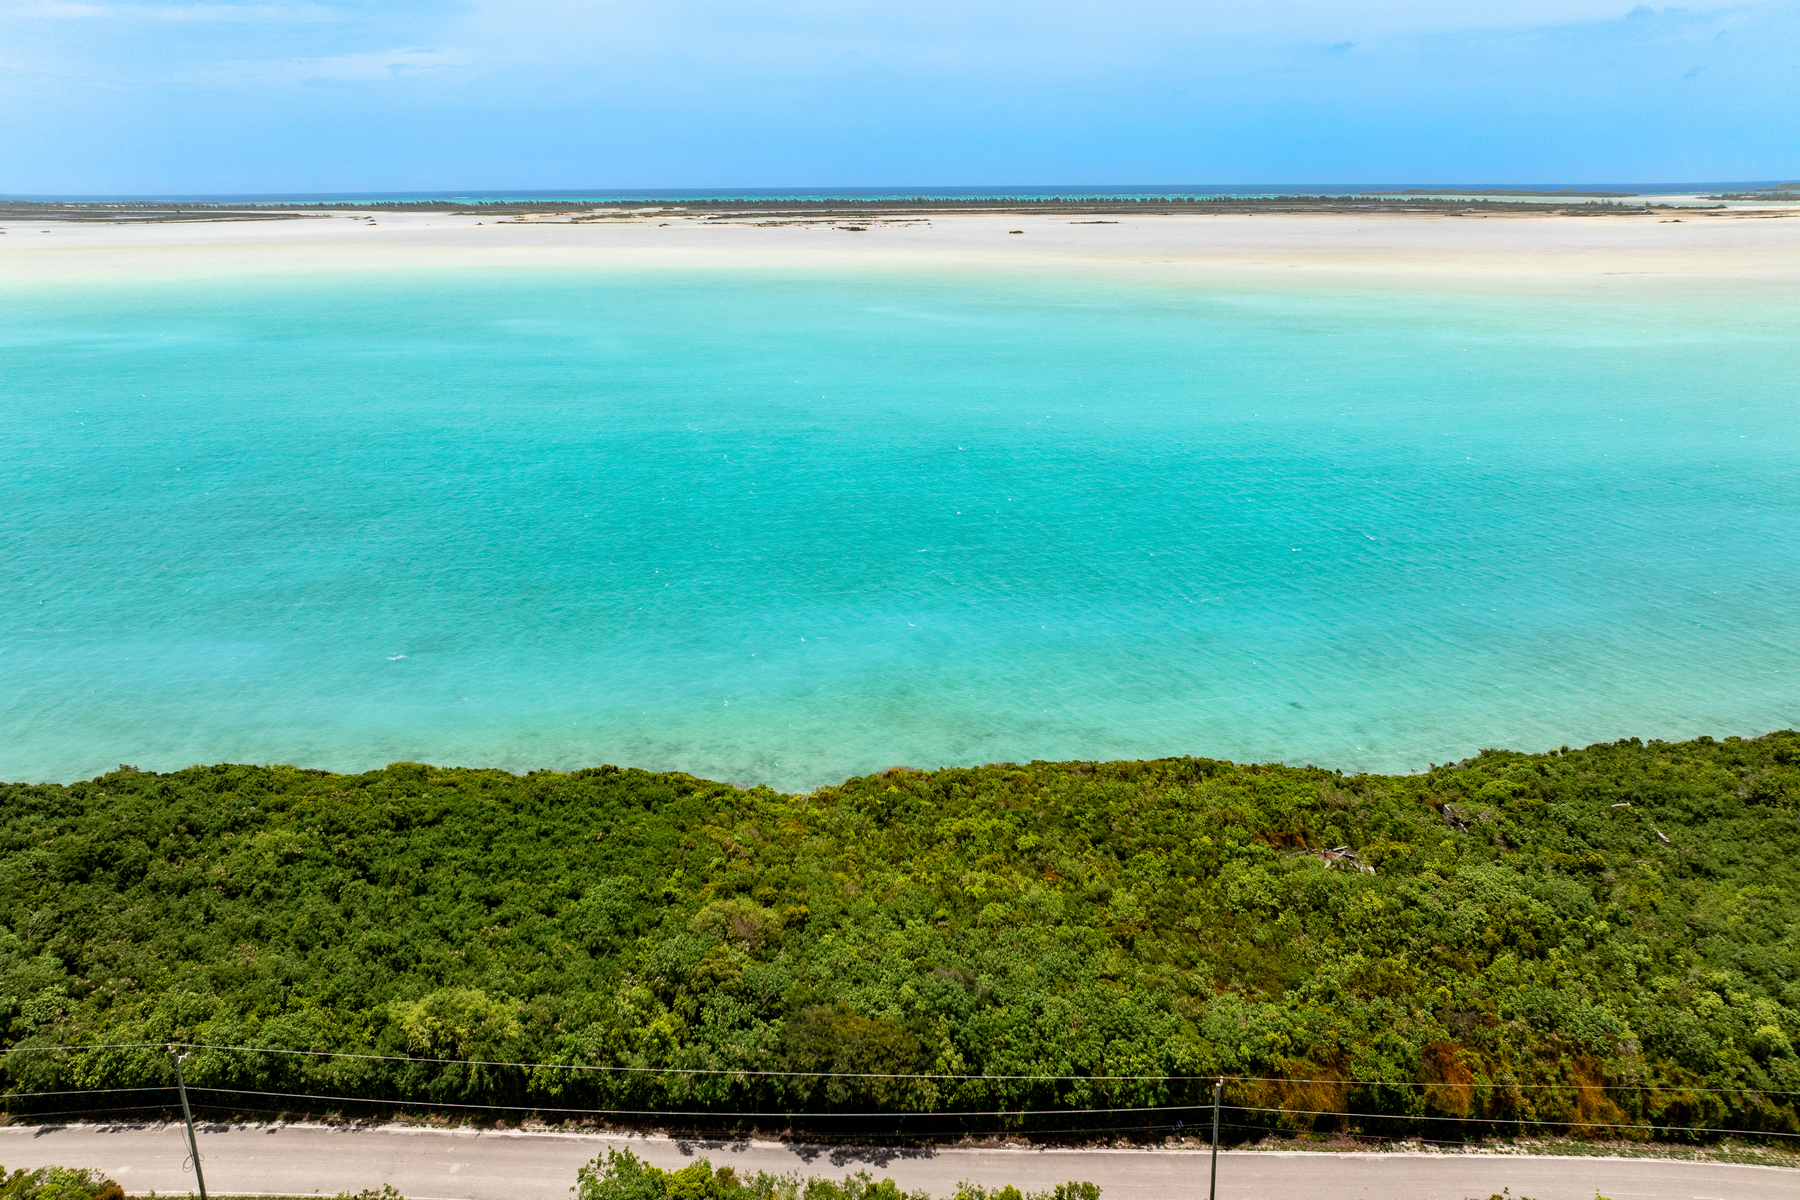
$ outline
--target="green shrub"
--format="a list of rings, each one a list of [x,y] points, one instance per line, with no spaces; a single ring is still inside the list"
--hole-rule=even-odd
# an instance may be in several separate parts
[[[29,1172],[22,1169],[15,1170],[9,1177],[0,1166],[0,1200],[126,1200],[122,1186],[105,1177],[98,1170],[48,1166]]]
[[[774,1175],[762,1171],[741,1180],[731,1168],[714,1169],[705,1157],[673,1172],[646,1163],[628,1150],[610,1150],[579,1170],[575,1189],[577,1200],[932,1200],[928,1192],[906,1193],[887,1177],[876,1181],[866,1171],[847,1176],[840,1182],[814,1176],[804,1179],[792,1174]],[[1097,1188],[1090,1197],[1085,1195],[1079,1200],[1098,1200]]]
[[[1032,1192],[1023,1192],[1011,1185],[1005,1185],[996,1189],[988,1189],[981,1185],[964,1181],[958,1184],[958,1189],[950,1200],[1100,1200],[1101,1190],[1096,1184],[1084,1181],[1071,1181],[1056,1185],[1050,1189]]]

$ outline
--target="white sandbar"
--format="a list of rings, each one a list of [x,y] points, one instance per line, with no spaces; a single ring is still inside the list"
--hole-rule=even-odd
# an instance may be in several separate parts
[[[1119,275],[1186,286],[1372,288],[1511,294],[1588,293],[1800,298],[1800,209],[1594,217],[1394,215],[939,215],[912,224],[870,217],[860,233],[838,227],[848,222],[771,224],[769,216],[726,221],[666,214],[572,222],[564,215],[533,220],[414,213],[339,214],[273,221],[160,224],[0,223],[0,283],[26,284],[288,273],[494,269],[906,270]]]

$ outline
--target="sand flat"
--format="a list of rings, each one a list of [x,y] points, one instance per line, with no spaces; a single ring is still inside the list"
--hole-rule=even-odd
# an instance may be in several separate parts
[[[1469,217],[1385,214],[1125,215],[1093,219],[1065,214],[951,214],[913,221],[870,219],[861,233],[838,227],[845,222],[793,222],[762,214],[729,221],[665,214],[572,223],[564,216],[535,221],[408,213],[314,216],[281,221],[156,224],[65,224],[10,221],[0,225],[0,283],[26,284],[258,274],[459,269],[739,269],[989,271],[1124,276],[1188,286],[1378,288],[1506,294],[1559,293],[1800,296],[1800,210],[1609,217]]]

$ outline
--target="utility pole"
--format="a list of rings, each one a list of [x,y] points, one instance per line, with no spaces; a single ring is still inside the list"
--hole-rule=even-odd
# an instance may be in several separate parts
[[[1213,1120],[1211,1144],[1211,1180],[1209,1188],[1209,1200],[1216,1200],[1217,1164],[1218,1143],[1220,1134],[1220,1106],[1223,1079],[1220,1077],[1216,1080],[1213,1107]]]
[[[200,1200],[206,1200],[206,1192],[191,1112],[185,1087],[185,1082],[182,1070],[182,1063],[188,1054],[175,1054],[174,1059],[178,1082],[178,1087],[185,1120],[186,1134],[198,1186]],[[174,1054],[174,1048],[170,1045],[169,1050]]]

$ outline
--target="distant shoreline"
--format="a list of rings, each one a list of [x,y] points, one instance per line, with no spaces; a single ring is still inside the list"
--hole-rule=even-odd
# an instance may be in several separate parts
[[[1663,210],[1706,211],[1696,206],[1661,203],[1629,193],[1500,191],[1466,192],[1448,191],[1338,196],[1325,194],[1305,195],[1087,198],[1079,197],[999,197],[527,200],[404,200],[356,202],[304,202],[0,201],[0,218],[74,222],[141,223],[280,220],[312,215],[398,213],[497,216],[559,215],[590,219],[630,218],[656,213],[727,217],[735,215],[830,217],[973,214],[1000,215],[1134,215],[1296,213],[1483,215],[1542,214],[1585,216],[1643,215]],[[1745,195],[1731,199],[1762,199]]]
[[[1694,197],[1662,196],[1678,207],[1495,201],[1394,200],[1359,207],[1330,199],[1150,206],[1044,203],[983,210],[908,207],[896,201],[850,209],[825,205],[588,206],[511,203],[481,207],[249,208],[72,203],[51,208],[0,201],[0,255],[6,263],[3,286],[359,272],[475,270],[652,270],[999,271],[1092,276],[1204,287],[1367,288],[1494,294],[1791,298],[1800,275],[1800,205],[1776,203],[1680,208]]]

